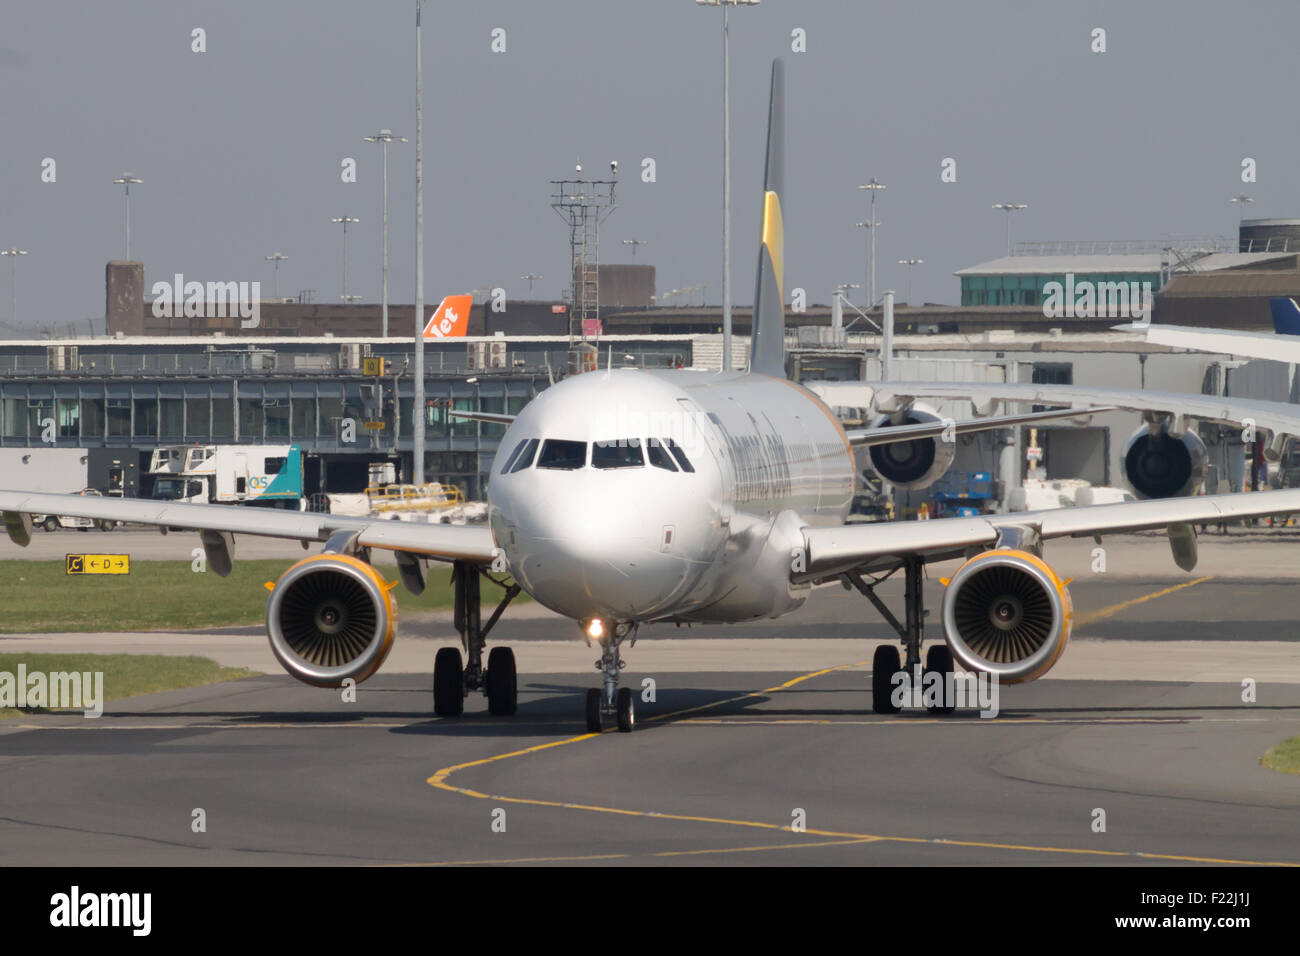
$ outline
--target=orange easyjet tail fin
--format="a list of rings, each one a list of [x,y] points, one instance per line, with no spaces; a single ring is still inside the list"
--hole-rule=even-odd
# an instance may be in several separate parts
[[[473,304],[472,294],[446,296],[430,319],[423,332],[424,339],[459,337],[467,336],[469,312]]]

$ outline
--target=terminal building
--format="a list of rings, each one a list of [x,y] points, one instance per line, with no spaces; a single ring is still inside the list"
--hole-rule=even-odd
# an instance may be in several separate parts
[[[147,467],[154,448],[176,444],[301,444],[305,456],[305,493],[360,491],[375,462],[392,462],[399,481],[411,481],[414,409],[411,369],[413,306],[391,305],[389,336],[383,336],[378,305],[319,305],[308,302],[262,302],[260,327],[244,330],[237,316],[158,319],[145,298],[143,264],[113,261],[107,269],[107,337],[0,340],[0,463],[8,480],[38,448],[109,449],[141,477],[127,492],[149,495]],[[946,382],[972,380],[1135,388],[1283,401],[1300,400],[1292,366],[1148,346],[1138,335],[1112,331],[1114,317],[1048,317],[1043,310],[1044,285],[1051,281],[1151,282],[1157,322],[1260,330],[1270,328],[1267,299],[1275,295],[1300,296],[1300,220],[1246,220],[1235,248],[1209,242],[1021,244],[1013,255],[959,271],[960,305],[903,305],[896,310],[894,378]],[[566,374],[602,366],[722,368],[720,309],[652,306],[653,266],[630,266],[622,302],[604,300],[598,350],[575,340],[564,302],[475,302],[466,337],[425,344],[425,475],[482,501],[504,426],[452,418],[448,408],[516,414],[539,392]],[[872,418],[871,385],[880,375],[879,309],[855,322],[827,305],[788,312],[787,367],[791,377],[812,387],[850,424]],[[1118,486],[1125,442],[1141,423],[1134,413],[1097,414],[1088,427],[1047,426],[1036,433],[1046,475]],[[1025,475],[1028,428],[963,437],[953,472],[994,473],[1002,502]],[[1201,425],[1212,467],[1207,490],[1236,490],[1251,483],[1246,451],[1234,429]],[[744,368],[748,351],[749,309],[734,309],[733,367]],[[902,507],[916,507],[928,493],[922,489],[898,496]],[[958,403],[937,409],[956,418],[972,413]]]

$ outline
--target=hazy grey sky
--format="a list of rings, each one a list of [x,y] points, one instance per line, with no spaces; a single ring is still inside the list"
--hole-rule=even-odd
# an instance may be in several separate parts
[[[957,303],[955,270],[1003,254],[1005,221],[992,202],[1027,202],[1013,224],[1017,239],[1157,238],[1172,235],[1232,235],[1238,215],[1230,196],[1252,194],[1251,217],[1300,215],[1296,176],[1300,137],[1294,106],[1300,3],[1277,2],[879,2],[766,0],[731,16],[733,123],[733,272],[737,303],[752,300],[768,70],[776,54],[787,61],[786,283],[825,303],[835,283],[863,279],[865,196],[854,187],[873,176],[888,185],[879,198],[878,288],[906,286],[898,258],[923,257],[912,279],[912,299]],[[128,169],[145,181],[132,194],[132,252],[145,263],[147,284],[179,272],[198,280],[272,280],[266,254],[282,251],[281,292],[315,289],[318,302],[339,301],[342,237],[331,216],[361,218],[349,231],[350,291],[380,298],[380,149],[360,139],[383,126],[414,139],[414,0],[221,2],[8,2],[0,16],[0,247],[19,246],[19,323],[66,323],[104,314],[103,264],[122,255],[122,189],[110,181]],[[720,301],[721,13],[686,0],[428,1],[424,19],[426,298],[495,284],[522,296],[525,272],[542,273],[536,295],[559,296],[568,255],[564,225],[549,207],[547,180],[568,176],[579,157],[589,173],[620,161],[619,205],[602,232],[602,261],[631,261],[621,238],[646,239],[635,260],[657,265],[659,290],[708,282],[710,302]],[[391,298],[413,301],[414,143],[390,147]],[[9,262],[2,260],[0,322],[9,322]],[[357,184],[340,182],[341,159],[351,156],[360,164]],[[1258,183],[1239,179],[1243,156],[1258,162]],[[639,181],[642,158],[656,160],[657,183]],[[939,181],[944,157],[957,159],[957,182]],[[1106,29],[1107,53],[1089,51],[1094,27]],[[45,156],[57,161],[57,183],[39,180]],[[190,52],[194,27],[206,30],[207,53]],[[806,30],[807,53],[790,52],[793,29]],[[506,53],[489,49],[495,27],[506,29]]]

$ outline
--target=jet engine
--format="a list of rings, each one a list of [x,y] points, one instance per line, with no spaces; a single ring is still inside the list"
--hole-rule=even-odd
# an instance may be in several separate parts
[[[1190,427],[1178,438],[1168,435],[1168,424],[1164,423],[1155,435],[1147,425],[1141,426],[1126,443],[1123,456],[1124,478],[1141,498],[1169,498],[1191,494],[1204,479],[1208,455],[1205,444]]]
[[[272,588],[268,601],[266,623],[272,651],[285,669],[299,681],[321,687],[339,687],[348,677],[360,683],[379,669],[391,648],[397,625],[397,607],[389,586],[370,564],[350,555],[330,553],[307,558],[288,568]]]
[[[910,440],[872,446],[868,449],[872,466],[878,474],[893,486],[904,489],[920,489],[930,486],[946,472],[953,462],[956,448],[955,443],[942,441],[938,438],[918,438]],[[920,403],[915,403],[899,416],[882,415],[873,423],[873,427],[886,428],[895,425],[911,425],[942,422],[942,418],[932,409]]]
[[[994,674],[1001,683],[1017,683],[1035,679],[1046,673],[1058,660],[1068,640],[1072,625],[1073,609],[1067,586],[1041,558],[1022,550],[1001,549],[984,552],[967,561],[948,582],[942,605],[943,621],[948,645],[955,659],[969,670]]]

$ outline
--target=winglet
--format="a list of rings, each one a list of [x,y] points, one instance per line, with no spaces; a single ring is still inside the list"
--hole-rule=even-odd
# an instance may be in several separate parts
[[[773,61],[765,167],[761,243],[759,251],[752,325],[750,371],[784,378],[784,248],[782,202],[784,182],[784,63],[778,58]]]

